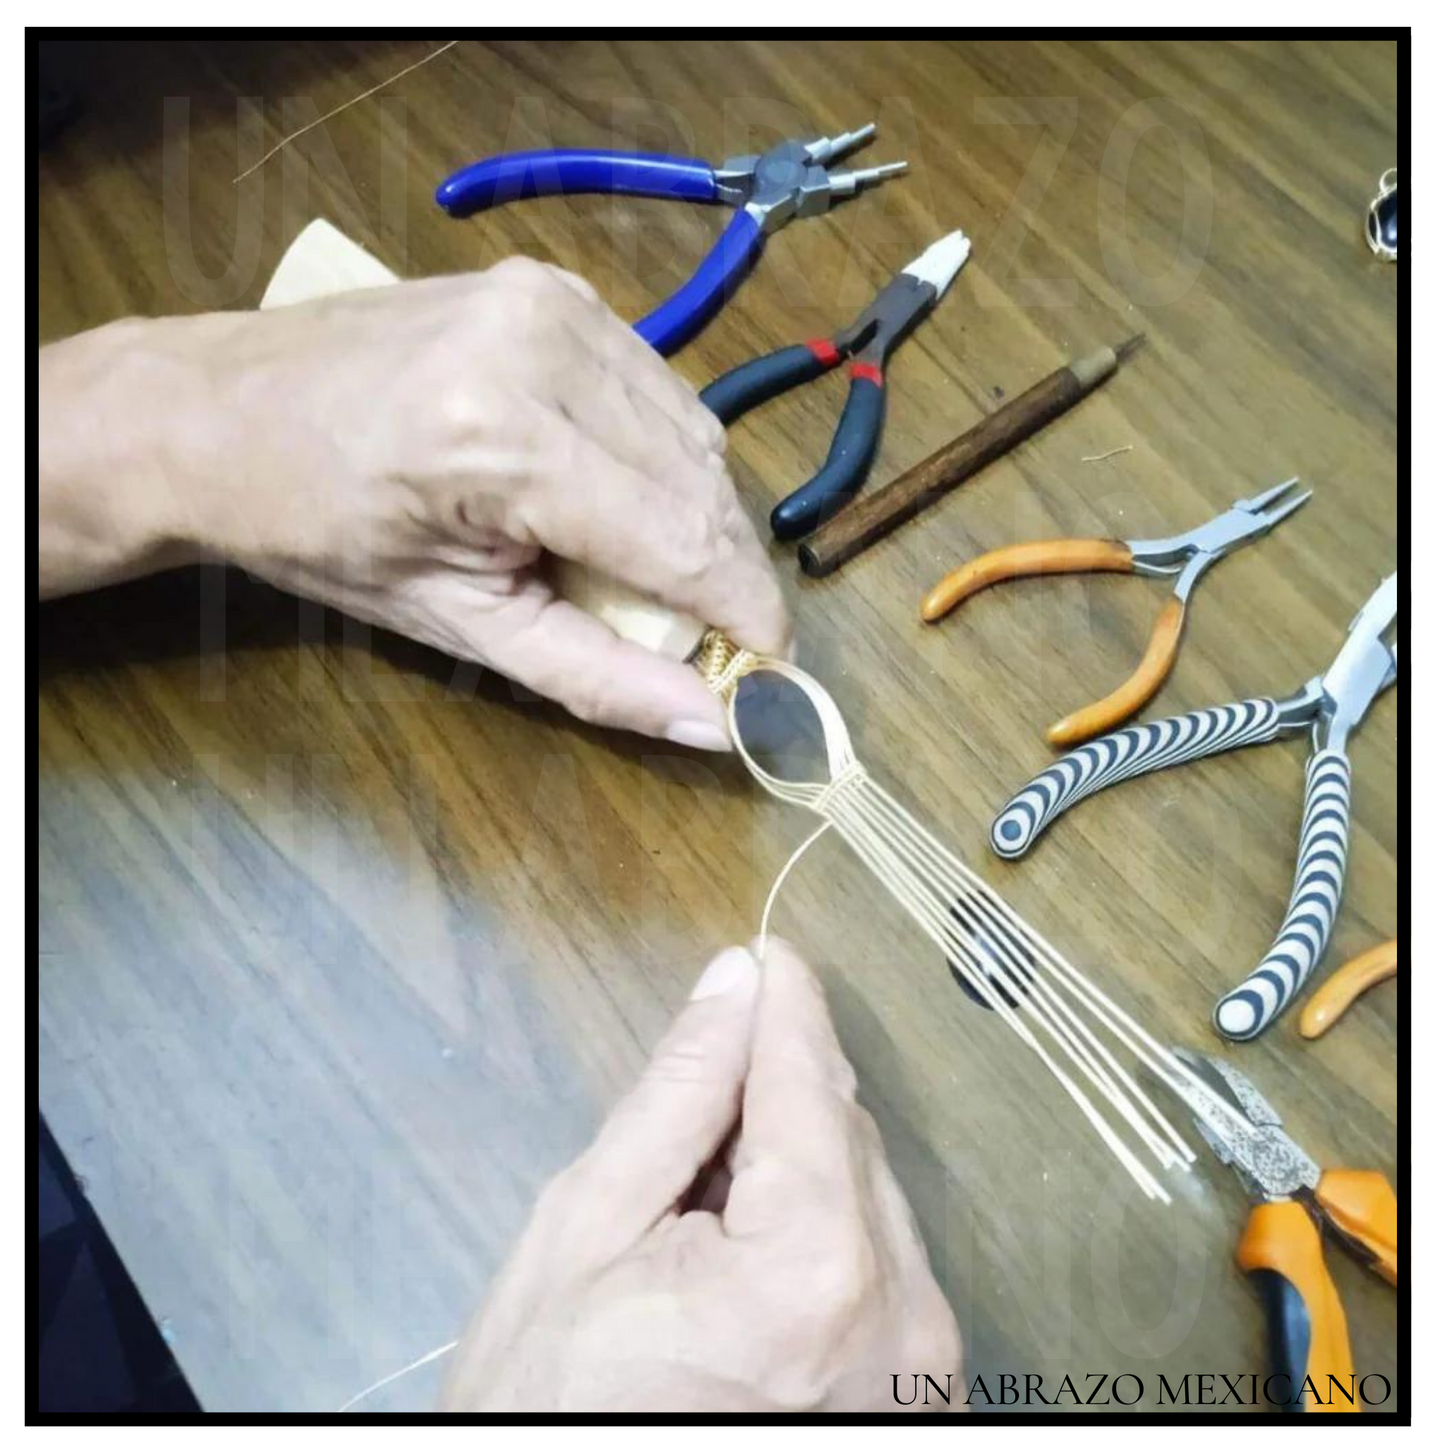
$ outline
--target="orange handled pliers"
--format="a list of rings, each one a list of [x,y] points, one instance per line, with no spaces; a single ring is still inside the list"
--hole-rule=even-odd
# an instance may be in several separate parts
[[[1299,1031],[1307,1039],[1316,1039],[1333,1026],[1356,999],[1367,990],[1377,984],[1395,976],[1397,971],[1397,940],[1392,939],[1358,955],[1339,967],[1307,1001],[1300,1016]]]
[[[1045,735],[1055,747],[1067,747],[1093,737],[1129,718],[1155,694],[1171,670],[1182,634],[1187,600],[1194,585],[1208,568],[1234,549],[1264,534],[1306,502],[1313,493],[1306,491],[1270,512],[1269,505],[1294,488],[1300,479],[1293,478],[1249,499],[1237,501],[1230,509],[1190,532],[1167,538],[1125,541],[1112,539],[1063,539],[1014,545],[988,552],[948,574],[926,595],[920,611],[925,622],[937,621],[970,596],[998,582],[1026,576],[1093,571],[1133,572],[1156,577],[1178,576],[1173,594],[1156,622],[1144,656],[1134,673],[1111,694],[1055,723]]]
[[[1195,1098],[1195,1125],[1219,1158],[1233,1167],[1255,1202],[1236,1248],[1235,1259],[1242,1272],[1259,1279],[1267,1311],[1272,1373],[1264,1389],[1271,1402],[1293,1412],[1359,1411],[1346,1316],[1323,1255],[1322,1234],[1326,1232],[1393,1286],[1397,1279],[1397,1200],[1386,1177],[1374,1170],[1323,1169],[1285,1133],[1279,1116],[1243,1073],[1226,1062],[1176,1047],[1174,1053],[1208,1088]],[[1235,1108],[1208,1107],[1209,1095],[1224,1095]]]

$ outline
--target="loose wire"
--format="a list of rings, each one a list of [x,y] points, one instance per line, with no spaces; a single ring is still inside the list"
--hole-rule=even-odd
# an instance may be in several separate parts
[[[304,134],[328,121],[345,110],[368,98],[443,54],[460,42],[452,40],[368,89],[337,106],[323,115],[283,137],[257,161],[233,177],[232,185],[236,184],[258,170],[283,149]]]
[[[768,893],[759,934],[765,941],[782,885],[811,846],[829,829],[837,833],[997,1016],[1034,1053],[1146,1195],[1167,1202],[1169,1197],[1128,1140],[1137,1141],[1164,1169],[1189,1169],[1194,1153],[1110,1047],[1111,1038],[1188,1103],[1197,1104],[1200,1085],[1158,1041],[1051,946],[871,776],[854,753],[847,727],[834,701],[816,679],[782,660],[747,658],[747,671],[770,671],[799,687],[814,708],[821,727],[829,774],[823,783],[793,782],[772,775],[755,759],[739,729],[735,689],[730,693],[727,717],[734,747],[753,777],[773,796],[819,815],[824,821],[788,858]]]
[[[345,1413],[377,1391],[454,1350],[461,1341],[453,1340],[434,1349],[417,1359],[377,1381],[356,1394],[338,1409],[337,1413]]]

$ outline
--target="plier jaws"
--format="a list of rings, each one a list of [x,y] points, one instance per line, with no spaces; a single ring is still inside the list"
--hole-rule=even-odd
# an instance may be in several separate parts
[[[828,168],[835,160],[872,140],[877,126],[870,123],[856,130],[807,142],[789,139],[766,152],[727,159],[716,172],[718,198],[725,203],[744,208],[753,214],[764,232],[769,234],[797,215],[810,216],[827,210],[833,199],[855,195],[860,188],[908,171],[907,161],[890,162],[875,167],[829,174]]]
[[[1186,533],[1162,539],[1131,540],[1127,542],[1135,571],[1154,576],[1180,576],[1175,592],[1182,602],[1206,568],[1243,544],[1268,531],[1308,501],[1313,491],[1305,490],[1274,510],[1267,510],[1274,501],[1286,495],[1299,484],[1298,476],[1268,488],[1254,497],[1236,501],[1228,510]]]
[[[1397,621],[1397,572],[1384,579],[1352,622],[1344,644],[1333,663],[1320,680],[1322,696],[1315,729],[1315,748],[1342,750],[1351,732],[1357,727],[1377,695],[1395,683],[1398,672],[1398,644],[1385,642]]]
[[[1350,733],[1359,725],[1374,699],[1396,683],[1398,672],[1398,643],[1385,641],[1397,621],[1397,572],[1385,578],[1351,623],[1343,646],[1328,670],[1308,680],[1298,692],[1278,703],[1281,715],[1281,734],[1313,729],[1315,749],[1343,751]]]
[[[1290,1199],[1314,1189],[1321,1176],[1320,1166],[1286,1134],[1280,1116],[1242,1072],[1226,1062],[1175,1046],[1173,1053],[1211,1089],[1226,1096],[1238,1110],[1238,1115],[1211,1110],[1195,1112],[1194,1124],[1219,1159],[1233,1168],[1249,1194],[1259,1203]]]
[[[854,131],[845,132],[834,138],[822,137],[805,147],[811,160],[823,166],[830,165],[834,160],[868,142],[876,135],[877,128],[874,123],[868,123]]]

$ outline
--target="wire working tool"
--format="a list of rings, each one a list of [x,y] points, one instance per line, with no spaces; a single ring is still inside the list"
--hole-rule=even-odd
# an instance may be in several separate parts
[[[846,359],[852,359],[850,391],[823,468],[809,481],[778,503],[771,515],[772,531],[781,541],[802,538],[842,507],[864,484],[882,432],[885,409],[884,367],[890,353],[934,306],[968,258],[971,243],[959,230],[938,240],[889,281],[851,324],[830,338],[809,340],[743,363],[704,388],[699,398],[725,425],[760,404],[833,369]]]
[[[830,164],[873,138],[877,128],[870,123],[855,131],[811,141],[787,140],[760,154],[730,158],[720,168],[698,159],[591,149],[548,149],[506,154],[481,160],[449,176],[436,190],[437,203],[458,218],[513,200],[560,193],[620,193],[728,205],[738,210],[691,278],[675,294],[633,326],[640,336],[661,353],[669,354],[694,336],[732,293],[760,254],[766,237],[794,217],[825,213],[835,200],[852,196],[861,188],[907,171],[907,161],[829,174]]]
[[[1070,746],[1125,721],[1157,692],[1173,665],[1181,639],[1189,594],[1206,570],[1230,552],[1264,534],[1304,504],[1313,493],[1306,491],[1271,511],[1269,506],[1297,485],[1296,477],[1249,499],[1237,501],[1229,510],[1187,533],[1161,539],[1123,541],[1112,539],[1061,539],[1008,546],[984,554],[945,576],[924,599],[920,612],[925,621],[936,622],[970,596],[1001,581],[1036,575],[1093,571],[1133,572],[1155,577],[1178,576],[1172,596],[1156,621],[1144,657],[1133,674],[1111,694],[1055,723],[1045,735],[1055,747]]]
[[[1342,892],[1347,854],[1351,769],[1345,745],[1375,698],[1397,680],[1397,647],[1384,640],[1397,621],[1397,573],[1383,581],[1353,621],[1344,644],[1328,670],[1285,700],[1253,699],[1125,728],[1071,751],[1028,783],[998,814],[990,834],[994,851],[1007,859],[1023,856],[1050,823],[1073,804],[1118,782],[1233,749],[1311,731],[1314,750],[1307,767],[1304,809],[1293,891],[1274,944],[1250,977],[1218,1002],[1214,1015],[1215,1028],[1228,1039],[1255,1038],[1292,1001],[1317,964],[1332,931]]]
[[[1364,992],[1378,984],[1397,975],[1397,940],[1391,939],[1359,954],[1335,970],[1302,1006],[1298,1029],[1305,1039],[1317,1039],[1329,1030]]]
[[[1279,1116],[1244,1074],[1224,1061],[1176,1048],[1173,1053],[1208,1086],[1236,1104],[1249,1123],[1245,1128],[1223,1109],[1195,1115],[1194,1124],[1219,1159],[1232,1167],[1255,1202],[1236,1247],[1235,1262],[1245,1274],[1259,1279],[1267,1311],[1272,1373],[1290,1381],[1289,1402],[1281,1407],[1291,1412],[1358,1412],[1358,1402],[1346,1398],[1354,1389],[1352,1356],[1345,1312],[1323,1255],[1322,1236],[1326,1232],[1391,1285],[1397,1283],[1397,1200],[1389,1181],[1378,1171],[1322,1168],[1286,1134]]]

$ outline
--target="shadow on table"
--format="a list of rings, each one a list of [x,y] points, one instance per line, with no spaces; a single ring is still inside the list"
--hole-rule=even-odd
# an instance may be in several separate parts
[[[416,684],[405,700],[417,704],[464,700],[504,708],[517,716],[577,735],[627,760],[698,756],[690,750],[661,740],[585,724],[521,685],[478,664],[458,660],[407,637],[358,622],[334,610],[287,594],[232,567],[206,566],[172,571],[97,591],[39,604],[35,640],[37,678],[42,688],[63,679],[151,665],[225,669],[235,659],[249,653],[322,655],[329,673],[345,676],[347,695],[386,704],[397,699],[366,667],[348,661],[358,650],[380,660],[388,671]],[[727,765],[705,770],[717,787],[732,795],[753,787],[741,766]],[[231,683],[216,685],[218,702]],[[375,699],[365,698],[368,686],[374,686]]]

